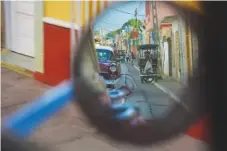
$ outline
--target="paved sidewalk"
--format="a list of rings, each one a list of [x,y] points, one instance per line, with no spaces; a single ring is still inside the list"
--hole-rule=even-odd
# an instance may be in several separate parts
[[[2,115],[3,117],[9,114],[17,108],[25,104],[30,102],[36,97],[44,93],[48,87],[47,85],[43,84],[31,79],[31,78],[18,74],[9,70],[5,68],[1,68],[1,103]]]
[[[82,137],[90,134],[90,135],[94,132],[94,128],[90,126],[90,125],[86,123],[86,117],[85,119],[77,106],[72,104],[69,104],[52,118],[40,127],[36,132],[31,138],[31,140],[37,141],[40,143],[50,144],[48,145],[60,144],[66,141],[75,140]],[[2,105],[1,103],[1,108],[2,118],[6,117],[24,105],[33,101],[37,97],[41,95],[50,87],[46,85],[23,75],[17,74],[17,73],[1,67],[1,89],[2,95],[1,99]]]
[[[15,65],[28,70],[30,71],[34,71],[35,59],[31,57],[26,56],[10,51],[7,52],[2,54],[1,55],[1,62],[4,63],[8,64],[12,66],[16,66]]]
[[[124,144],[110,140],[108,137],[101,135],[96,132],[95,128],[87,123],[86,119],[80,111],[79,107],[75,105],[70,104],[57,114],[53,118],[43,125],[37,131],[30,139],[38,143],[46,145],[60,151],[76,151],[74,150],[83,151],[98,151],[102,150],[111,151],[184,151],[196,151],[200,150],[204,147],[208,147],[202,142],[194,139],[188,136],[183,135],[173,140],[150,147],[138,147],[130,144]],[[2,104],[1,108],[2,114],[2,118],[10,114],[20,107],[27,103],[31,102],[34,98],[39,96],[49,88],[49,86],[38,82],[32,79],[16,73],[4,68],[1,68],[1,75],[2,79],[1,83],[2,89],[1,88],[2,94]]]

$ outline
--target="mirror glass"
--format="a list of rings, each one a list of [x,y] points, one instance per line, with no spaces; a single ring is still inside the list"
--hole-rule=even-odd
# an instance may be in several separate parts
[[[162,117],[172,103],[181,101],[177,98],[181,88],[187,85],[187,80],[189,76],[192,76],[192,71],[195,65],[197,58],[198,44],[195,33],[191,31],[189,22],[185,22],[190,18],[183,19],[180,12],[165,2],[157,1],[158,2],[146,1],[135,1],[131,2],[123,2],[112,5],[101,14],[95,21],[92,29],[94,37],[94,41],[100,70],[100,75],[107,81],[113,82],[106,87],[109,88],[120,88],[121,86],[125,86],[132,90],[132,93],[126,97],[122,103],[131,104],[136,106],[140,109],[141,115],[146,119]]]
[[[59,150],[77,149],[78,145],[81,150],[99,150],[103,143],[90,141],[91,137],[102,131],[110,136],[115,136],[119,138],[123,136],[129,136],[123,138],[139,143],[149,142],[166,138],[166,134],[160,135],[166,132],[175,132],[184,123],[188,124],[188,118],[180,113],[174,115],[170,118],[166,116],[168,121],[159,122],[165,118],[160,118],[166,114],[168,110],[174,102],[181,102],[178,96],[182,87],[187,85],[188,76],[192,76],[192,69],[195,67],[198,56],[198,40],[191,28],[190,17],[175,9],[165,2],[157,1],[134,1],[115,3],[102,12],[102,8],[113,2],[107,1],[74,1],[74,3],[68,1],[54,2],[44,1],[40,3],[31,2],[27,3],[18,2],[5,4],[1,11],[6,11],[1,18],[5,26],[2,26],[3,35],[2,41],[3,47],[13,43],[8,41],[12,36],[11,31],[7,32],[8,27],[9,16],[22,15],[29,15],[21,12],[18,15],[18,9],[30,11],[33,7],[39,15],[29,14],[30,18],[18,16],[16,21],[24,22],[20,19],[28,19],[36,22],[35,27],[30,29],[41,29],[36,38],[44,39],[44,46],[37,40],[35,45],[42,53],[36,53],[37,55],[46,52],[51,53],[45,49],[55,50],[56,56],[50,59],[51,66],[48,66],[51,72],[46,70],[46,62],[49,59],[42,59],[42,55],[35,56],[35,60],[44,60],[45,68],[45,75],[38,72],[38,77],[45,81],[49,80],[54,83],[62,78],[68,79],[70,69],[69,64],[70,57],[74,61],[72,74],[75,87],[77,89],[75,102],[80,105],[75,107],[72,103],[40,129],[33,139],[43,142],[47,141],[52,146],[61,145],[64,143],[69,144]],[[24,105],[25,101],[31,100],[40,94],[40,88],[34,89],[37,83],[28,78],[24,78],[2,69],[5,73],[6,82],[3,94],[3,101],[10,106],[3,106],[5,115]],[[116,103],[127,104],[135,106],[135,111],[131,112],[135,117],[126,118],[121,121],[113,117],[117,115],[111,103]],[[90,31],[80,27],[86,25],[86,19],[90,20],[100,12],[102,13],[96,19]],[[147,119],[160,119],[147,121],[141,126],[151,126],[141,129],[137,127],[132,123],[139,120],[138,116]],[[84,122],[85,117],[78,112],[81,108],[93,123],[95,123],[93,127]],[[74,44],[79,47],[76,51],[75,57],[69,53],[69,44],[71,44],[73,49]],[[70,22],[75,22],[76,25],[69,36],[69,26]],[[4,55],[2,61],[13,60],[12,55]],[[38,70],[42,71],[43,62],[37,64]],[[50,68],[54,64],[60,62],[59,68]],[[13,89],[24,90],[25,93],[16,93]],[[13,105],[9,105],[10,101],[22,101]],[[54,110],[62,101],[57,100],[57,105],[54,104]],[[50,88],[46,86],[42,86],[43,92]],[[34,36],[26,37],[19,37],[32,40]],[[118,150],[129,150],[129,148],[123,147]],[[12,11],[11,6],[19,8]],[[109,107],[103,105],[103,104],[111,104]],[[137,148],[131,147],[135,150],[142,150]],[[63,10],[61,13],[55,10]],[[44,33],[41,33],[44,25]],[[21,42],[26,42],[26,40],[20,41],[17,45]],[[61,55],[64,51],[67,55]],[[96,144],[97,149],[92,145]],[[98,141],[96,137],[93,141]],[[146,148],[148,151],[153,149]],[[79,41],[82,35],[83,39]],[[63,94],[66,91],[62,89]],[[45,10],[42,9],[44,4]],[[44,18],[40,17],[44,14]],[[27,88],[23,86],[27,84]],[[89,138],[86,143],[84,141]],[[80,145],[83,144],[83,149]]]

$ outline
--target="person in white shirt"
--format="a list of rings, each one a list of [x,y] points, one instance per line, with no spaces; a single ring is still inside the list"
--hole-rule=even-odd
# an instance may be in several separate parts
[[[126,56],[126,61],[129,62],[130,61],[131,53],[130,51],[127,51]]]

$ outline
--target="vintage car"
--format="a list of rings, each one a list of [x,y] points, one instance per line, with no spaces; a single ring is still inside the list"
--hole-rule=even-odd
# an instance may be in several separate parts
[[[96,53],[98,58],[100,69],[100,75],[107,81],[111,82],[113,83],[108,85],[113,85],[114,81],[118,78],[120,77],[120,65],[118,61],[116,60],[116,56],[115,56],[113,48],[106,46],[96,46]]]

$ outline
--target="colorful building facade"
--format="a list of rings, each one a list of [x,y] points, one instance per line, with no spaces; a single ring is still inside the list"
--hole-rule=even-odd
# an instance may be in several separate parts
[[[156,3],[158,18],[158,25],[160,25],[161,21],[165,18],[163,17],[169,16],[173,16],[177,14],[176,10],[171,7],[165,2],[157,1]],[[153,18],[152,11],[152,6],[151,1],[146,1],[145,4],[145,15],[146,13],[145,27],[146,31],[148,31],[152,29],[153,29],[153,23],[152,16]]]
[[[72,34],[70,30],[72,25],[75,29],[75,40],[78,41],[82,33],[81,29],[88,21],[92,21],[95,17],[98,14],[106,7],[110,4],[110,2],[104,1],[49,1],[2,1],[4,7],[0,10],[3,10],[4,18],[4,36],[5,34],[4,43],[4,47],[13,51],[30,57],[34,60],[34,64],[32,72],[37,80],[41,81],[50,85],[56,85],[63,80],[70,78],[70,69],[71,47],[71,40]],[[198,127],[194,126],[188,132],[189,135],[201,135],[196,137],[203,137],[200,129],[204,129],[203,123],[198,123]],[[151,12],[147,17],[147,29],[153,25],[151,22]],[[199,49],[192,45],[192,48],[188,47],[187,50],[193,49],[194,51]],[[74,24],[71,24],[73,13],[75,17]],[[185,36],[194,35],[190,32],[186,32]],[[72,12],[72,4],[74,7],[74,12]],[[193,36],[194,41],[196,41],[196,36]],[[160,16],[158,20],[162,20]]]
[[[48,1],[27,2],[17,1],[13,2],[9,1],[7,2],[3,1],[4,9],[7,13],[3,12],[5,20],[6,35],[5,42],[5,48],[6,47],[13,51],[33,58],[33,66],[32,71],[36,79],[51,85],[55,85],[65,79],[69,78],[70,72],[70,67],[71,45],[73,37],[78,43],[82,28],[88,21],[92,21],[94,17],[110,4],[110,2],[104,1]],[[152,38],[151,33],[153,25],[152,20],[151,6],[146,1],[146,38],[146,42],[151,42]],[[157,2],[159,23],[165,15],[170,15],[175,13],[172,9],[168,8],[166,4],[164,3]],[[134,39],[132,43],[132,51],[136,54],[136,47],[133,45],[137,39]],[[74,37],[71,30],[72,23],[72,19],[74,23],[75,35]],[[189,46],[188,49],[192,49]]]
[[[101,13],[101,11],[108,6],[108,1],[56,1],[58,2],[52,1],[44,1],[43,27],[44,31],[43,39],[44,43],[44,47],[43,49],[45,58],[44,61],[44,78],[48,84],[53,85],[57,84],[63,80],[70,78],[70,70],[71,46],[72,33],[70,32],[71,22],[74,17],[75,39],[77,42],[82,35],[82,28],[95,18],[97,14]],[[40,76],[35,76],[38,78]]]
[[[5,23],[6,31],[6,47],[12,51],[28,57],[33,61],[32,71],[35,78],[36,79],[50,85],[56,85],[63,80],[70,78],[71,50],[72,36],[77,43],[81,36],[83,27],[93,20],[99,13],[110,4],[110,2],[104,1],[26,1],[3,1],[5,16],[6,20]],[[71,29],[73,25],[75,37],[74,37]]]
[[[168,51],[168,57],[171,57],[171,62],[166,62],[167,66],[172,65],[172,75],[178,82],[186,83],[188,76],[191,76],[192,74],[193,67],[195,67],[197,62],[198,56],[198,40],[196,34],[192,31],[190,27],[190,23],[188,22],[188,18],[184,19],[178,17],[170,22],[168,22],[172,25],[168,28],[163,26],[162,20],[166,17],[176,16],[176,12],[172,11],[167,8],[165,4],[164,5],[158,4],[163,2],[157,2],[158,17],[159,21],[161,41],[163,42],[164,36],[167,42],[168,37],[171,41],[170,42],[171,47],[166,46],[165,48],[173,51]],[[190,127],[186,133],[191,136],[198,139],[202,140],[209,143],[209,139],[207,135],[204,135],[207,133],[207,129],[206,125],[208,120],[207,117],[205,117]],[[149,36],[149,32],[151,32],[153,27],[152,14],[152,7],[150,2],[146,2],[146,27],[147,35]],[[201,7],[199,2],[194,1],[192,2],[174,2],[177,4],[182,6],[191,8],[198,13],[202,13]],[[166,75],[170,75],[170,70],[164,72]],[[150,37],[147,37],[146,38],[148,43]],[[162,53],[162,57],[165,57],[164,53]],[[165,11],[161,8],[165,8]],[[164,45],[162,48],[164,49]]]
[[[159,28],[160,32],[160,39],[166,38],[166,41],[162,41],[161,48],[160,52],[163,56],[162,56],[163,76],[170,76],[182,83],[186,83],[189,75],[190,76],[191,75],[193,66],[192,51],[191,31],[189,26],[189,22],[187,22],[178,15],[177,10],[170,6],[165,2],[156,2],[157,7],[158,21]],[[152,6],[151,2],[147,1],[146,4],[146,31],[148,31],[152,32],[153,28],[152,11]],[[171,28],[166,28],[169,24],[171,24]],[[166,35],[166,33],[168,30],[170,34]],[[146,39],[151,39],[150,37],[146,37]],[[168,52],[169,57],[165,56],[167,54]],[[149,35],[149,32],[146,34]]]

